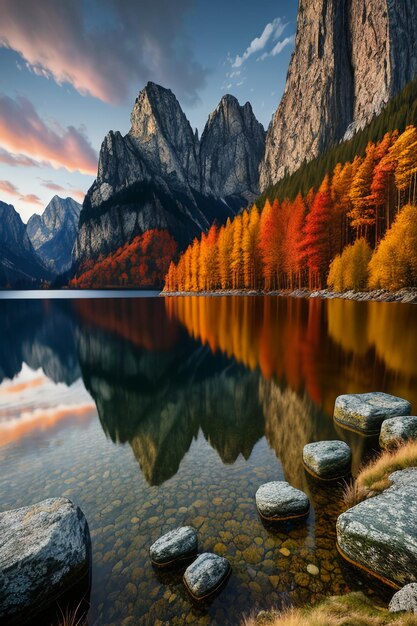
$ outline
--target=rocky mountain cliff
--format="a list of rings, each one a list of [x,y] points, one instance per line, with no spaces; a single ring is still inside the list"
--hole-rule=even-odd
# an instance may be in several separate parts
[[[256,120],[250,102],[241,107],[236,98],[230,95],[225,95],[214,112],[210,115],[201,138],[200,148],[201,176],[204,193],[222,197],[237,194],[250,198],[259,193],[259,176],[258,172],[259,164],[263,156],[265,144],[265,133],[262,125]]]
[[[80,227],[74,249],[74,261],[79,262],[113,251],[135,236],[151,228],[166,228],[183,247],[216,219],[221,223],[234,214],[259,192],[258,168],[264,147],[264,129],[256,120],[249,104],[241,107],[233,96],[226,96],[209,119],[200,142],[190,125],[173,93],[153,83],[148,83],[136,100],[131,116],[131,129],[124,138],[119,132],[109,131],[101,147],[97,178],[87,194],[80,217]]]
[[[6,285],[27,287],[34,286],[42,279],[46,279],[50,277],[49,273],[38,259],[26,231],[26,227],[19,215],[13,206],[0,201],[0,286],[6,286]]]
[[[69,197],[64,199],[55,195],[49,203],[41,216],[34,214],[28,221],[26,230],[33,247],[45,266],[57,275],[66,271],[71,267],[72,251],[76,237],[81,205]]]
[[[417,3],[413,0],[299,0],[296,44],[289,68],[284,95],[267,132],[265,155],[260,168],[260,188],[264,189],[295,170],[306,160],[310,160],[344,138],[349,138],[358,129],[366,125],[407,82],[417,75]]]

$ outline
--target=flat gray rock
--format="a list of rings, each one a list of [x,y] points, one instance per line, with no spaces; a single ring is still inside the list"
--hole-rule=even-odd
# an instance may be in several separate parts
[[[383,421],[392,417],[410,415],[411,411],[411,404],[406,400],[387,394],[380,392],[373,392],[362,394],[348,394],[342,395],[336,398],[334,412],[334,417],[337,422],[354,430],[362,432],[366,434],[378,434]]]
[[[197,554],[198,546],[198,539],[196,531],[191,526],[183,526],[175,529],[167,533],[154,542],[150,548],[150,557],[152,562],[157,566],[161,567],[170,565],[182,560],[188,559]]]
[[[187,568],[184,574],[184,582],[187,589],[194,599],[198,600],[202,600],[212,595],[219,589],[230,573],[231,569],[228,560],[223,557],[210,553],[203,553]]]
[[[284,481],[275,481],[261,485],[256,493],[256,504],[261,517],[267,520],[276,521],[282,521],[306,516],[309,510],[309,500],[305,493],[293,487]]]
[[[390,612],[398,612],[402,611],[411,612],[417,614],[417,583],[410,583],[395,593],[390,602],[388,607]]]
[[[45,608],[87,573],[91,557],[91,543],[87,522],[81,510],[66,498],[51,498],[31,506],[0,513],[0,620],[25,620],[27,616],[32,616]]]
[[[344,441],[323,441],[306,444],[303,450],[303,461],[308,471],[315,476],[326,480],[330,480],[343,477],[350,472],[352,456],[350,448]]]
[[[411,468],[411,470],[398,471],[389,476],[393,485],[381,494],[360,503],[339,516],[336,526],[338,547],[345,558],[365,570],[401,587],[412,582],[417,582],[417,468]]]
[[[417,439],[417,416],[400,416],[385,420],[382,424],[380,434],[379,443],[382,448],[389,448],[397,446],[407,441]]]

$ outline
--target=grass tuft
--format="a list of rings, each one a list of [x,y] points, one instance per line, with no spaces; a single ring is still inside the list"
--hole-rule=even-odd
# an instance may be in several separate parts
[[[58,624],[58,626],[87,626],[87,611],[82,611],[81,606],[84,600],[81,600],[74,610],[67,607],[64,612],[59,606],[60,614]]]
[[[396,471],[413,467],[417,467],[417,442],[411,441],[402,444],[395,448],[383,451],[372,461],[360,470],[355,481],[345,486],[343,497],[343,502],[345,510],[351,508],[357,504],[384,491],[392,485],[388,477]]]
[[[417,626],[417,615],[401,613],[390,613],[386,608],[374,605],[363,593],[359,592],[341,596],[329,597],[320,604],[313,608],[289,609],[280,613],[272,612],[269,619],[265,611],[257,617],[249,617],[242,622],[242,626],[392,626]]]
[[[383,491],[390,486],[389,475],[396,471],[405,469],[417,466],[417,442],[411,441],[404,444],[394,449],[383,452],[373,461],[361,470],[357,478],[358,484],[369,490],[379,493]]]

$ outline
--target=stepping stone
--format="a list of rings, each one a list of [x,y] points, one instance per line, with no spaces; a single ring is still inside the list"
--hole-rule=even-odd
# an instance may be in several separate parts
[[[344,441],[320,441],[305,445],[303,451],[303,462],[306,470],[316,478],[323,480],[335,480],[343,477],[350,473],[352,456],[350,448]]]
[[[417,440],[417,416],[401,416],[388,419],[383,422],[381,428],[379,443],[382,448],[390,448],[395,447],[409,440]]]
[[[336,422],[349,429],[369,435],[375,435],[379,433],[383,421],[392,417],[401,416],[406,416],[411,414],[411,404],[406,400],[381,392],[373,392],[362,394],[348,394],[342,395],[336,398],[334,412],[334,418]]]
[[[187,590],[195,601],[201,601],[210,597],[220,590],[223,584],[231,573],[231,568],[227,559],[212,553],[203,553],[186,569],[183,579]]]
[[[177,563],[191,558],[196,556],[198,548],[198,539],[196,531],[191,526],[184,526],[172,530],[161,537],[150,546],[150,557],[153,564],[157,567],[167,567]]]
[[[38,613],[46,609],[64,593],[88,574],[91,561],[91,541],[87,522],[81,510],[66,498],[50,498],[33,505],[0,513],[0,621],[7,623],[25,623],[32,620]]]
[[[308,514],[310,505],[309,500],[305,493],[293,487],[284,481],[276,481],[262,484],[256,492],[256,503],[258,511],[261,517],[268,521],[283,521],[305,517]]]
[[[401,587],[412,582],[417,582],[417,468],[410,468],[406,470],[394,472],[389,478],[392,486],[380,494],[362,502],[340,515],[336,523],[337,546],[342,556],[352,564],[392,586]]]
[[[394,613],[397,612],[404,611],[412,613],[417,614],[417,583],[410,583],[395,593],[391,600],[389,604],[389,611]]]

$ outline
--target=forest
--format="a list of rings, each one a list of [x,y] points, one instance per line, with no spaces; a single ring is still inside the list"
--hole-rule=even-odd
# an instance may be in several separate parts
[[[168,231],[153,229],[145,232],[107,256],[101,255],[98,259],[90,260],[82,265],[77,274],[69,283],[70,288],[98,288],[127,287],[137,288],[137,286],[154,288],[163,285],[165,275],[171,261],[177,254],[177,244]]]
[[[293,199],[266,198],[261,209],[255,204],[221,227],[215,224],[199,239],[195,239],[180,257],[177,263],[171,262],[165,280],[165,292],[196,292],[218,290],[273,290],[306,288],[313,290],[328,287],[337,291],[371,288],[392,290],[417,286],[417,127],[410,124],[403,132],[389,131],[377,142],[369,141],[364,154],[343,163],[337,162],[330,174],[325,174],[317,189],[313,185],[304,196],[300,193]]]

